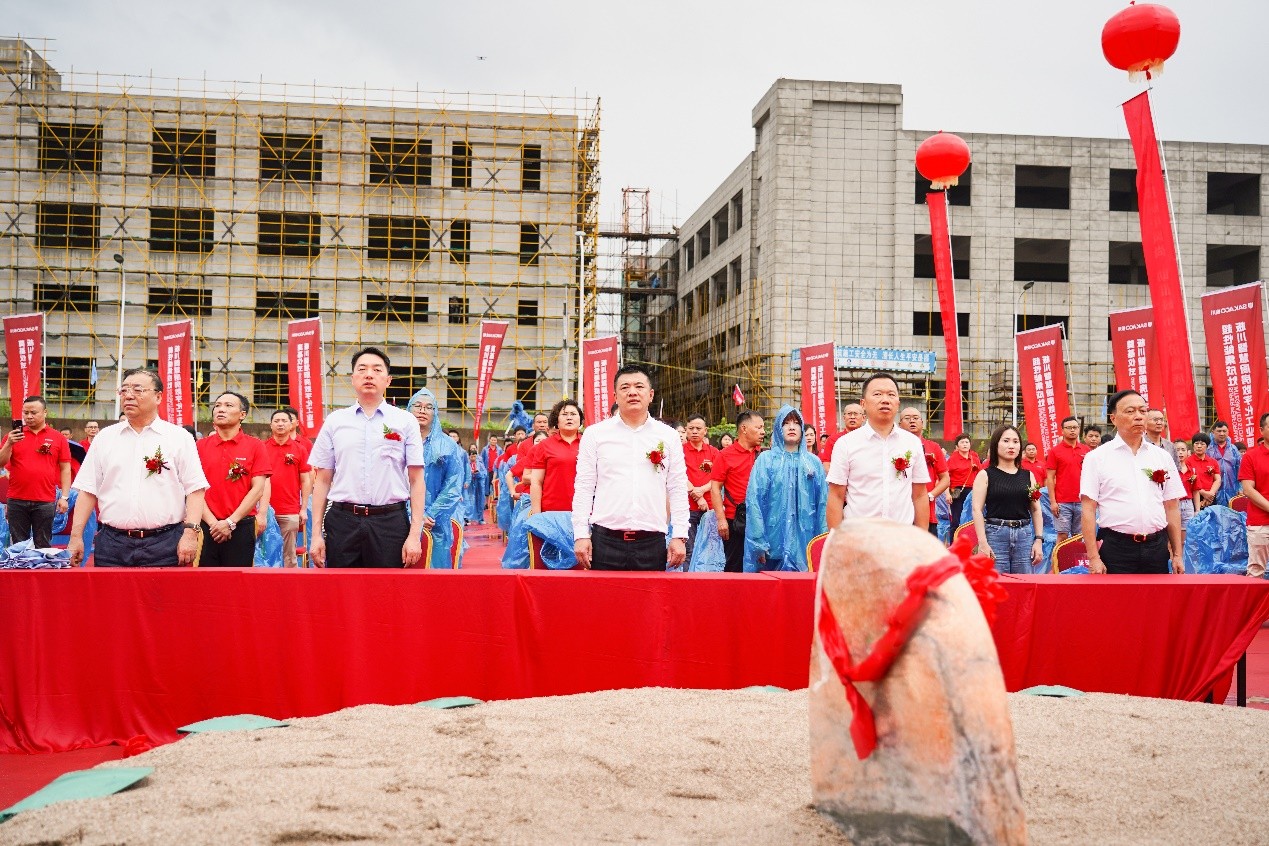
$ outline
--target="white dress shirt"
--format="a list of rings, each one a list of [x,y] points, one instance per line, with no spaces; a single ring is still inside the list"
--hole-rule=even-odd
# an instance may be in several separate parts
[[[882,517],[909,524],[913,522],[915,515],[912,497],[914,484],[925,485],[930,479],[922,440],[895,425],[888,436],[883,437],[867,423],[862,427],[839,438],[834,447],[827,476],[828,483],[847,487],[844,518]],[[909,465],[903,473],[897,472],[892,461],[897,457],[907,457]]]
[[[412,414],[383,401],[368,417],[358,404],[334,411],[326,418],[313,446],[309,459],[310,467],[334,471],[327,501],[377,506],[409,501],[410,495],[407,467],[422,467],[424,463],[423,443],[418,422]],[[391,440],[385,437],[385,426],[400,436],[400,440]]]
[[[126,420],[101,429],[76,476],[73,487],[97,497],[99,523],[121,529],[156,529],[185,521],[186,496],[209,487],[193,438],[185,429],[157,418],[138,433]],[[161,449],[163,462],[169,467],[150,475],[145,463]]]
[[[590,538],[592,524],[615,530],[667,532],[667,496],[669,504],[673,537],[686,539],[689,525],[686,466],[681,442],[676,430],[650,417],[636,429],[626,425],[619,414],[584,429],[579,447],[572,512],[574,536],[579,539]],[[657,449],[662,450],[664,468],[659,470],[651,464],[646,454]]]
[[[1164,501],[1185,499],[1185,490],[1171,457],[1161,448],[1144,439],[1135,455],[1124,439],[1116,437],[1088,453],[1084,459],[1081,473],[1080,494],[1097,502],[1098,526],[1129,534],[1150,534],[1164,529],[1167,524],[1164,508]],[[1169,475],[1162,486],[1150,480],[1145,471],[1166,470]]]

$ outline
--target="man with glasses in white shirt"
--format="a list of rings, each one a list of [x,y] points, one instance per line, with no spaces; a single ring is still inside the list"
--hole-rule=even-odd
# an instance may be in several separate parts
[[[197,550],[205,493],[209,486],[196,450],[194,439],[182,428],[157,417],[163,387],[161,379],[151,371],[134,368],[124,373],[119,392],[124,420],[99,431],[73,484],[79,493],[73,517],[68,549],[72,565],[80,564],[84,553],[83,532],[94,507],[98,510],[100,528],[95,536],[94,561],[96,567],[158,567],[187,566],[193,563]]]
[[[650,416],[649,410],[654,394],[649,373],[639,365],[625,365],[614,377],[619,414],[585,428],[579,445],[572,511],[576,556],[582,569],[658,571],[684,563],[689,522],[686,468],[682,444],[676,430]],[[674,533],[667,550],[667,508]]]

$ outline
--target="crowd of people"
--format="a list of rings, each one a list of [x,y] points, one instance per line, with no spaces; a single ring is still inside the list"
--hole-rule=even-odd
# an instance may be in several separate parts
[[[569,563],[581,569],[662,571],[687,568],[707,546],[722,548],[718,568],[728,572],[808,569],[808,542],[850,518],[884,518],[938,533],[937,513],[946,512],[945,539],[950,540],[968,517],[980,551],[993,557],[1000,572],[1029,573],[1041,566],[1045,499],[1060,541],[1080,533],[1094,574],[1184,572],[1184,529],[1196,513],[1245,495],[1250,576],[1263,578],[1269,545],[1269,413],[1260,419],[1261,441],[1249,447],[1231,442],[1225,422],[1183,440],[1166,440],[1167,418],[1134,391],[1120,391],[1108,399],[1110,433],[1068,416],[1045,457],[1010,424],[994,429],[980,458],[967,434],[958,436],[948,449],[924,436],[924,413],[901,402],[897,380],[882,372],[865,380],[860,400],[845,406],[841,433],[817,435],[794,406],[782,406],[770,422],[751,409],[738,413],[734,432],[711,442],[706,419],[697,413],[676,424],[650,415],[655,391],[649,371],[634,364],[616,373],[611,417],[588,426],[581,405],[569,398],[480,446],[442,429],[435,395],[424,387],[401,410],[384,399],[391,379],[388,355],[369,346],[351,357],[354,404],[331,413],[311,443],[300,430],[294,408],[272,410],[268,436],[261,441],[243,432],[251,401],[237,392],[224,392],[212,402],[212,432],[200,439],[158,417],[164,385],[152,370],[126,371],[119,390],[122,418],[111,427],[89,422],[80,443],[47,425],[47,403],[36,395],[23,402],[21,422],[0,443],[0,464],[10,476],[7,516],[12,540],[49,546],[55,516],[74,504],[67,547],[73,564],[82,561],[84,527],[96,517],[95,566],[252,566],[257,539],[272,511],[283,539],[283,566],[295,567],[311,498],[310,563],[322,567],[460,567],[462,552],[453,528],[492,517],[514,546],[537,514],[558,514],[573,542]]]

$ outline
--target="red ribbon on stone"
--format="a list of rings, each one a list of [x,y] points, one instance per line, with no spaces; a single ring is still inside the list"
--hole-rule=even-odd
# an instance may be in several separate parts
[[[818,631],[822,648],[841,681],[853,714],[850,731],[857,756],[860,760],[867,759],[876,748],[876,729],[872,709],[854,684],[861,682],[877,682],[884,678],[921,620],[920,615],[927,594],[958,573],[964,573],[975,591],[989,624],[995,617],[995,605],[1007,594],[995,579],[996,571],[987,556],[970,556],[973,540],[966,535],[952,546],[949,554],[929,564],[914,569],[906,580],[907,594],[887,619],[887,629],[876,642],[868,656],[858,663],[854,663],[844,636],[822,587],[820,591]]]

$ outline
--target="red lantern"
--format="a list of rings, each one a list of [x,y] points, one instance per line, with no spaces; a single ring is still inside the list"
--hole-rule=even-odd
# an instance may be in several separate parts
[[[971,159],[970,150],[966,142],[957,135],[940,131],[920,144],[916,152],[916,167],[920,174],[931,181],[931,185],[934,190],[941,190],[958,184],[959,178],[969,166]]]
[[[1128,71],[1130,79],[1135,81],[1143,72],[1148,80],[1155,73],[1161,73],[1165,61],[1173,55],[1179,43],[1180,23],[1175,14],[1164,5],[1144,4],[1132,5],[1113,16],[1104,26],[1101,39],[1104,56],[1113,67]]]

